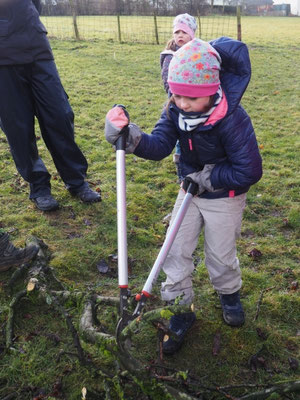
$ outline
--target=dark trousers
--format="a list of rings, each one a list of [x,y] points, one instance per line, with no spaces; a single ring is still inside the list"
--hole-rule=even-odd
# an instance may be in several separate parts
[[[38,121],[43,139],[53,159],[57,170],[68,189],[75,192],[86,185],[85,180],[87,168],[87,161],[74,140],[74,115],[59,77],[54,61],[38,61],[27,65],[0,66],[0,116],[2,128],[6,136],[18,171],[25,180],[30,183],[30,198],[51,194],[50,175],[38,153],[34,126],[36,117]]]

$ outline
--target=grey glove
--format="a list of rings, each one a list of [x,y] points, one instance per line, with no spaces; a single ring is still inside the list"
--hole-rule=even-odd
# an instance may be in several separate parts
[[[129,124],[129,115],[126,110],[124,106],[120,105],[116,105],[107,113],[105,123],[105,134],[106,140],[110,143],[114,145],[120,136],[122,129],[128,126],[128,133],[126,141],[126,153],[133,153],[135,149],[139,143],[142,137],[142,133],[138,126],[134,124]]]
[[[136,124],[132,123],[128,125],[129,130],[128,135],[126,141],[126,150],[125,148],[126,154],[130,154],[134,152],[139,143],[142,138],[142,132],[141,130]]]
[[[215,165],[216,164],[206,164],[203,169],[203,170],[186,175],[191,178],[194,182],[198,184],[198,195],[202,194],[205,191],[213,192],[214,190],[210,180],[211,173]]]

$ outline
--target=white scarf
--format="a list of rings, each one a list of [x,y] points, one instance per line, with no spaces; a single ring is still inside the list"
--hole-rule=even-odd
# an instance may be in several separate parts
[[[181,113],[179,113],[178,121],[179,125],[179,127],[182,131],[186,131],[188,132],[194,130],[198,125],[203,124],[207,121],[209,117],[213,112],[217,106],[221,101],[223,96],[221,86],[219,86],[219,88],[216,94],[217,95],[214,104],[210,109],[210,110],[204,113],[200,113],[197,115],[189,115],[190,113],[185,114]]]

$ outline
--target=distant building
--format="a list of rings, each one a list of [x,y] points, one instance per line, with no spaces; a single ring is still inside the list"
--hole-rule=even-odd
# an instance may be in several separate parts
[[[272,10],[275,16],[276,15],[289,16],[291,13],[291,5],[289,4],[275,4],[272,6]]]
[[[235,6],[240,5],[242,10],[245,15],[259,15],[288,16],[292,14],[295,15],[300,15],[300,0],[292,0],[288,3],[285,3],[284,0],[241,0],[206,0],[213,2],[213,10],[222,10],[223,13],[230,12],[234,12]]]
[[[273,4],[273,0],[247,0],[243,3],[244,7],[244,10],[246,14],[257,15],[265,15],[270,13],[272,9]]]
[[[274,4],[276,5],[285,4],[289,4],[290,6],[290,11],[292,15],[300,16],[300,0],[286,0],[288,1],[282,0],[274,0]]]

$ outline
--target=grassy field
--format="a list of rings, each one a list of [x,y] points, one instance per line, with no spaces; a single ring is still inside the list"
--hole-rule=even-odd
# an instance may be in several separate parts
[[[223,323],[218,299],[212,288],[203,261],[202,238],[196,251],[194,280],[197,321],[179,354],[164,359],[165,366],[195,378],[199,384],[198,397],[205,400],[235,398],[262,388],[299,379],[300,320],[299,273],[299,241],[300,219],[299,193],[300,73],[300,18],[252,18],[243,18],[243,38],[248,45],[252,62],[252,80],[242,102],[252,119],[263,159],[264,177],[250,190],[238,247],[243,276],[242,299],[246,313],[246,323],[241,329],[232,329]],[[15,244],[23,247],[26,236],[35,235],[47,244],[52,255],[50,265],[68,290],[118,296],[117,272],[114,256],[117,252],[116,215],[115,153],[105,140],[103,131],[105,114],[115,102],[125,104],[133,121],[149,134],[159,116],[166,97],[160,81],[159,55],[163,46],[140,44],[121,44],[109,41],[63,41],[51,40],[60,75],[75,113],[76,140],[89,161],[88,180],[93,187],[102,191],[103,202],[89,206],[80,203],[66,191],[42,140],[38,140],[39,151],[52,176],[52,192],[61,205],[60,210],[48,214],[37,211],[28,198],[28,186],[17,173],[4,134],[0,138],[0,191],[1,207],[0,226],[10,233]],[[5,349],[5,329],[12,295],[25,287],[22,279],[17,281],[11,294],[6,285],[13,271],[9,271],[0,275],[0,323],[2,330],[0,341],[0,399],[61,399],[74,400],[81,399],[82,386],[88,389],[87,399],[161,399],[154,394],[146,396],[125,377],[104,379],[100,371],[104,368],[117,371],[113,357],[101,348],[82,342],[82,346],[98,368],[92,370],[79,363],[66,323],[54,307],[33,296],[23,299],[16,316],[15,339],[12,348]],[[133,293],[140,291],[163,241],[166,228],[164,218],[172,209],[178,189],[172,156],[160,162],[146,161],[131,155],[126,158],[127,175],[128,250],[130,269],[130,286]],[[149,364],[157,359],[156,329],[151,327],[135,336],[137,355],[143,354],[143,362]],[[98,316],[109,331],[114,329],[117,319],[116,312],[104,307]],[[79,303],[67,308],[77,329],[81,307]],[[270,399],[299,399],[299,392],[264,397]],[[159,306],[159,283],[153,291],[156,296],[147,308]],[[96,266],[103,260],[109,265],[109,272],[100,274]],[[123,383],[123,395],[119,386],[118,382]]]

